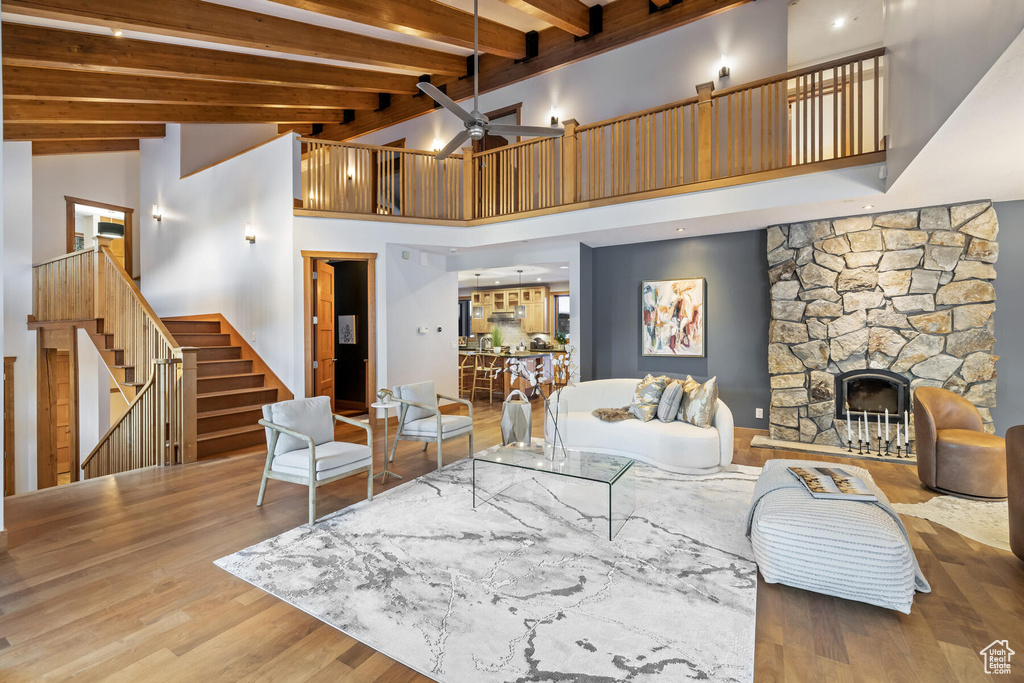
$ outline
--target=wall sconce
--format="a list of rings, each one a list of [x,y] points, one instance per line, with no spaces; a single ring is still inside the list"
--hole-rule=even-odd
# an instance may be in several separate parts
[[[346,171],[346,176],[348,180],[353,180],[355,174],[354,169],[350,168]]]
[[[728,63],[727,55],[723,53],[721,56],[721,65],[718,74],[720,78],[724,78],[729,77],[730,73],[730,69]]]
[[[254,244],[256,240],[255,232],[250,222],[245,222],[245,238],[250,244]]]
[[[439,152],[444,146],[443,142],[435,137],[431,144],[431,150],[435,153]]]
[[[152,208],[152,218],[159,222],[162,220],[162,213],[161,208],[158,204],[154,204]]]
[[[558,126],[560,119],[559,111],[556,107],[552,107],[550,114],[550,126]]]

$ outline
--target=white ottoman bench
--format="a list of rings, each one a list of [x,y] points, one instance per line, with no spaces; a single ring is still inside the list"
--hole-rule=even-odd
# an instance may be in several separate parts
[[[747,533],[751,541],[756,561],[765,582],[783,584],[828,595],[864,602],[910,614],[915,591],[930,592],[930,587],[921,572],[901,520],[865,469],[848,465],[798,460],[768,460],[757,482],[747,521]],[[791,466],[837,466],[862,479],[878,497],[878,502],[815,499],[787,469]]]

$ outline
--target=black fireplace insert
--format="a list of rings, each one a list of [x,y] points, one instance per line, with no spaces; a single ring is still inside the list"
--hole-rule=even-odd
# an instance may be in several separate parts
[[[909,381],[904,376],[885,370],[854,370],[837,376],[835,389],[837,418],[846,419],[848,409],[854,417],[868,413],[869,417],[882,416],[886,410],[895,420],[905,412],[910,410],[910,398]]]

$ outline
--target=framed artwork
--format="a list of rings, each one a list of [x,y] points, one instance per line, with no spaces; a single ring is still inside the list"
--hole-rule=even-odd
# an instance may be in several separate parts
[[[357,343],[356,330],[356,320],[357,316],[353,315],[343,315],[338,317],[338,343],[344,345],[353,345]]]
[[[642,355],[648,356],[705,357],[705,280],[701,278],[649,281],[642,281],[641,303],[642,307],[641,332]]]

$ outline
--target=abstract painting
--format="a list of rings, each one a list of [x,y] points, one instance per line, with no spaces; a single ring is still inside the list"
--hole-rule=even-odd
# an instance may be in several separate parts
[[[348,345],[357,343],[356,334],[356,315],[343,315],[338,317],[338,343]]]
[[[674,280],[642,281],[642,354],[648,356],[705,357],[705,280],[700,278]]]

